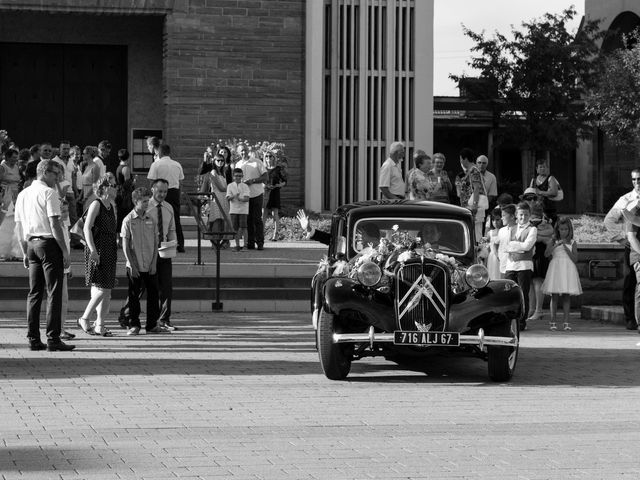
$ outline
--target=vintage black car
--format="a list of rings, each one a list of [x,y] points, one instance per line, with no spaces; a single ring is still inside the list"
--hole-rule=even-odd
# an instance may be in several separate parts
[[[322,368],[328,379],[338,380],[346,378],[350,371],[352,361],[368,356],[428,355],[436,349],[444,348],[474,353],[487,361],[489,377],[494,381],[509,381],[514,373],[518,354],[520,320],[524,314],[522,293],[517,284],[509,280],[489,281],[487,269],[478,261],[472,217],[468,209],[435,202],[398,200],[362,202],[340,206],[332,217],[331,240],[327,258],[322,261],[312,281],[311,296],[312,323],[316,331],[316,343]]]

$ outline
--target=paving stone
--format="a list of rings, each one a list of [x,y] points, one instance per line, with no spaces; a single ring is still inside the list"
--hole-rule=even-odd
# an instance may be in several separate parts
[[[1,345],[0,350],[0,478],[70,479],[189,478],[274,479],[463,478],[502,479],[640,478],[636,447],[640,433],[640,411],[636,408],[640,384],[637,364],[640,336],[616,325],[585,321],[573,314],[574,332],[548,332],[545,322],[533,322],[523,335],[516,376],[511,383],[497,384],[487,381],[485,361],[438,352],[425,361],[396,364],[377,357],[355,362],[350,377],[344,382],[330,382],[320,372],[308,314],[187,314],[180,320],[184,328],[170,335],[128,338],[119,329],[114,338],[77,337],[75,352],[62,354],[26,351],[24,321],[16,317],[0,318]]]

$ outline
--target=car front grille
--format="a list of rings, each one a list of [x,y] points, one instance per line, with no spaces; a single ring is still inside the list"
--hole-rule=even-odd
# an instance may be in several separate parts
[[[396,269],[395,295],[397,327],[401,330],[444,331],[448,319],[449,301],[449,272],[445,267],[437,262],[424,259],[412,263],[400,264]]]

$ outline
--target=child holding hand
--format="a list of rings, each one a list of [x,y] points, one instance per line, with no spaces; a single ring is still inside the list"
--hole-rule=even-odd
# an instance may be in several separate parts
[[[227,187],[226,197],[229,202],[229,212],[233,230],[236,232],[235,237],[236,246],[233,252],[241,252],[240,242],[240,238],[244,236],[244,249],[247,250],[247,239],[246,235],[247,227],[247,220],[249,208],[249,198],[250,193],[249,188],[243,181],[243,170],[237,167],[233,171],[233,182],[229,183]]]
[[[576,264],[577,260],[577,247],[573,237],[573,227],[571,221],[568,217],[561,217],[557,222],[554,230],[554,234],[545,251],[545,256],[552,256],[542,288],[544,293],[551,296],[550,308],[551,312],[550,330],[557,331],[556,316],[559,299],[562,299],[564,318],[563,327],[565,331],[572,331],[569,321],[570,307],[570,296],[583,294]]]

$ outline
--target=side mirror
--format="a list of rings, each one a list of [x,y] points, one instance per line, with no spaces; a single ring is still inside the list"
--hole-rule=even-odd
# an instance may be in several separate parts
[[[337,239],[336,244],[336,254],[337,256],[342,255],[342,256],[346,255],[347,251],[347,242],[345,237],[340,235]]]

